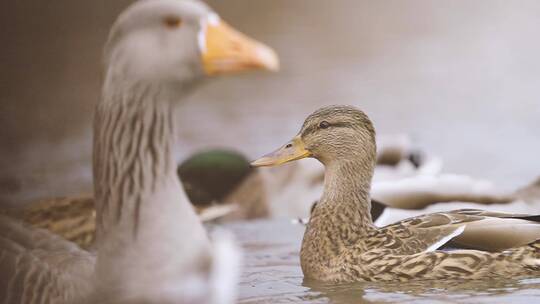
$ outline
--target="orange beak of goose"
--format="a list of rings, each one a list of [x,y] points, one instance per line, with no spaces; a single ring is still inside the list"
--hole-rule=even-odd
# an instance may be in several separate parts
[[[275,166],[292,161],[312,156],[312,154],[306,149],[303,141],[300,136],[296,136],[293,140],[281,147],[275,151],[264,156],[252,162],[251,165],[255,167],[270,166]]]
[[[271,48],[244,35],[228,25],[224,22],[216,15],[210,15],[205,22],[199,38],[203,67],[205,73],[210,76],[222,74],[234,73],[248,70],[259,69],[274,71],[279,70],[279,61],[277,55]]]

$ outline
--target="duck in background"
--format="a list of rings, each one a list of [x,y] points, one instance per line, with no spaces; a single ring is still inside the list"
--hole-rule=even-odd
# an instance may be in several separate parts
[[[442,173],[443,164],[440,158],[428,155],[412,147],[409,139],[403,135],[398,136],[386,136],[381,140],[377,139],[377,165],[374,173],[371,191],[371,215],[376,226],[381,227],[411,217],[425,213],[458,209],[480,208],[496,212],[533,213],[540,212],[540,178],[533,183],[515,191],[502,191],[493,183],[487,180],[473,178],[467,175]],[[279,171],[283,167],[295,167],[295,172],[290,174],[296,178],[288,185],[282,185],[286,190],[282,192],[277,192],[276,196],[283,195],[273,203],[282,203],[284,209],[300,214],[292,223],[307,224],[312,211],[316,206],[318,197],[323,190],[324,176],[321,172],[322,166],[314,160],[309,159],[302,162],[287,163],[279,167],[268,169],[270,178],[274,174],[274,170]],[[395,154],[403,156],[399,162],[388,162],[380,164],[381,155],[395,155],[386,159],[396,159]],[[301,202],[288,207],[285,202]],[[378,147],[382,143],[382,152]],[[402,151],[411,151],[406,154]]]
[[[457,279],[476,279],[538,276],[540,272],[540,216],[532,215],[497,213],[471,209],[427,214],[379,228],[374,225],[370,213],[370,193],[376,158],[375,129],[365,113],[351,106],[330,106],[319,109],[307,117],[297,136],[277,150],[253,162],[253,166],[274,166],[312,156],[325,166],[324,191],[307,225],[300,253],[301,266],[306,281],[322,281],[335,283],[365,281],[394,281]],[[457,250],[449,251],[439,250],[446,245],[450,245]]]
[[[323,167],[314,160],[287,164],[283,166],[266,170],[251,167],[248,160],[242,153],[227,149],[211,149],[196,152],[181,163],[177,171],[189,199],[203,222],[221,222],[272,217],[295,218],[294,222],[305,224],[322,190],[324,178]],[[512,196],[497,193],[495,186],[487,181],[473,179],[463,175],[440,174],[442,161],[414,148],[406,134],[378,137],[377,163],[372,190],[371,215],[377,226],[383,225],[418,214],[419,210],[432,205],[441,210],[448,210],[448,206],[438,203],[443,202],[466,201],[471,203],[463,207],[474,207],[478,204],[494,204],[495,209],[511,200]],[[76,197],[65,197],[41,200],[30,204],[25,208],[2,210],[3,213],[21,219],[35,227],[46,229],[60,235],[86,249],[92,248],[95,238],[95,210],[93,196],[89,194]],[[516,212],[527,212],[528,204],[522,204],[525,208]]]
[[[257,169],[250,166],[248,159],[239,152],[225,149],[214,149],[197,152],[187,159],[179,166],[178,173],[189,199],[195,207],[203,221],[210,221],[214,220],[225,221],[262,218],[269,217],[269,204],[266,194],[265,183]]]
[[[443,174],[439,176],[421,176],[417,178],[408,178],[393,184],[385,182],[378,184],[374,184],[374,189],[380,187],[384,189],[382,199],[388,196],[388,201],[396,202],[394,206],[387,206],[381,216],[375,220],[375,224],[380,227],[424,213],[430,213],[455,209],[472,209],[481,208],[487,211],[521,213],[540,213],[540,193],[538,193],[539,186],[535,183],[507,194],[499,192],[494,184],[488,181],[479,179],[475,180],[463,175]],[[404,205],[413,207],[417,205],[422,208],[400,208]]]
[[[195,153],[184,161],[178,167],[177,172],[186,194],[200,218],[203,222],[261,218],[270,216],[264,183],[256,168],[251,167],[248,160],[240,153],[225,149],[213,149]],[[67,239],[85,249],[94,249],[96,212],[94,196],[90,194],[83,194],[75,197],[61,197],[36,201],[23,208],[0,210],[0,213],[23,221],[34,227],[48,230]]]
[[[273,50],[237,32],[223,22],[214,11],[201,2],[193,0],[145,0],[135,2],[118,17],[111,30],[105,50],[105,76],[101,99],[97,106],[94,121],[94,147],[93,167],[97,239],[96,254],[81,249],[75,244],[45,230],[32,228],[17,220],[4,216],[0,217],[0,267],[2,274],[0,281],[0,299],[9,303],[234,303],[239,267],[238,250],[226,236],[212,243],[179,183],[176,171],[177,128],[174,117],[178,104],[191,88],[206,76],[256,69],[277,70],[278,62]]]
[[[376,143],[384,142],[377,152],[377,165],[374,173],[371,194],[374,220],[381,218],[377,223],[385,223],[399,216],[399,212],[417,214],[423,209],[430,206],[448,210],[452,206],[453,202],[462,201],[468,202],[472,208],[476,208],[480,205],[488,205],[499,206],[515,202],[516,195],[512,193],[501,192],[494,184],[486,180],[477,179],[464,175],[442,173],[442,162],[438,157],[429,156],[411,147],[410,142],[405,136],[387,136]],[[302,162],[288,163],[276,168],[271,168],[262,173],[265,179],[271,202],[271,213],[277,216],[298,218],[298,222],[305,223],[314,203],[323,191],[324,173],[322,165],[314,160],[306,160]],[[534,204],[522,204],[530,210],[534,210]],[[396,155],[402,155],[400,161],[396,162]],[[394,157],[381,157],[381,155],[394,155]],[[380,160],[393,159],[391,163]],[[394,208],[397,212],[394,217]]]

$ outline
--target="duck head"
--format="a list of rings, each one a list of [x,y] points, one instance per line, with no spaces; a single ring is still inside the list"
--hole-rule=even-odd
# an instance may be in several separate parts
[[[337,163],[352,162],[362,162],[374,166],[376,153],[375,130],[368,116],[362,111],[351,106],[329,106],[320,109],[308,116],[298,134],[290,141],[275,151],[252,162],[252,166],[273,166],[308,157],[312,157],[317,159],[327,166]]]
[[[221,20],[217,14],[204,4],[198,1],[180,0],[142,0],[134,3],[121,14],[113,26],[105,50],[105,58],[108,76],[116,74],[128,75],[134,81],[185,82],[206,75],[210,76],[256,69],[277,70],[279,65],[277,57],[273,50],[261,43],[257,42],[238,32]]]

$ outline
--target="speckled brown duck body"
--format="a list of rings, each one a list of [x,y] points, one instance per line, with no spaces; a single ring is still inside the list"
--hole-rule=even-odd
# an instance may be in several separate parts
[[[315,157],[325,165],[324,193],[313,212],[305,233],[300,254],[301,266],[306,279],[334,282],[415,280],[430,279],[476,279],[492,277],[540,276],[540,231],[539,216],[532,216],[487,212],[469,209],[423,215],[380,228],[374,226],[370,213],[370,197],[369,192],[376,156],[375,131],[369,119],[362,111],[350,106],[329,106],[316,111],[307,118],[298,136],[276,151],[254,162],[254,166],[271,166],[306,157]],[[452,246],[455,250],[437,250],[444,246]]]

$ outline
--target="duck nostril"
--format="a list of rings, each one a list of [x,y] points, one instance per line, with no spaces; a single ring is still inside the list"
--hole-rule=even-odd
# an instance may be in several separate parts
[[[285,148],[291,148],[292,147],[292,143],[291,145],[290,143],[286,145]]]

